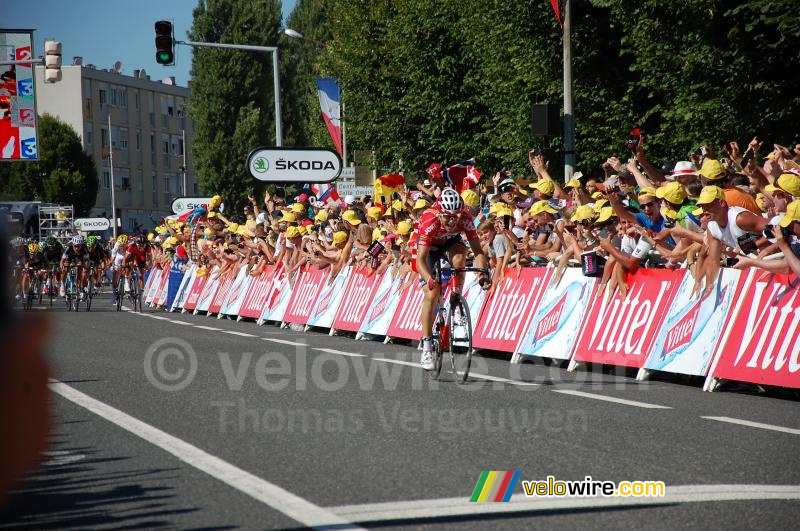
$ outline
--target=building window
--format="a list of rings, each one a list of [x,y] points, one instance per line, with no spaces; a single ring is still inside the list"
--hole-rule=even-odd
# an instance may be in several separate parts
[[[119,106],[123,108],[127,108],[128,104],[127,97],[127,89],[125,88],[120,88],[119,91],[118,98],[118,102]]]
[[[127,150],[129,142],[129,134],[127,128],[119,128],[118,138],[119,140],[118,145],[121,150]]]
[[[135,145],[136,151],[141,151],[141,132],[137,131],[135,135]]]
[[[137,178],[138,190],[139,192],[143,192],[143,181],[142,170],[139,170],[138,173],[138,180]]]
[[[101,89],[99,91],[99,102],[101,106],[106,104],[107,100],[107,96],[106,91],[107,90]]]
[[[169,154],[170,150],[170,142],[169,135],[165,134],[162,134],[162,153],[165,154]]]
[[[151,185],[152,193],[152,198],[153,206],[156,207],[158,206],[158,197],[157,176],[153,174],[152,179]]]
[[[117,106],[117,90],[113,87],[109,89],[109,106]]]
[[[138,91],[135,91],[134,94],[135,105],[135,109],[138,110],[140,109],[140,95]]]
[[[110,175],[109,171],[103,171],[103,184],[104,188],[109,189],[110,187]]]
[[[92,146],[93,144],[93,126],[91,122],[87,122],[86,125],[86,145],[88,146]]]

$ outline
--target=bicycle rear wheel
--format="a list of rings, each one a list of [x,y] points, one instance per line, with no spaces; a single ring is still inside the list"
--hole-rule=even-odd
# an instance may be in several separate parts
[[[125,284],[123,275],[121,271],[118,282],[117,289],[116,300],[116,307],[117,311],[122,311],[122,301],[124,294],[124,286]]]
[[[432,339],[432,346],[434,358],[434,369],[427,371],[428,375],[431,380],[435,380],[439,378],[441,372],[443,360],[443,340],[441,332],[443,325],[443,317],[440,311],[436,316],[437,321],[434,325],[434,331]]]
[[[472,330],[469,309],[465,299],[461,295],[457,295],[452,298],[447,315],[448,345],[453,375],[458,383],[463,383],[467,381],[470,369],[473,351],[472,342]]]
[[[90,311],[92,303],[93,298],[94,288],[93,271],[90,271],[89,275],[89,279],[87,281],[86,305],[86,311]]]

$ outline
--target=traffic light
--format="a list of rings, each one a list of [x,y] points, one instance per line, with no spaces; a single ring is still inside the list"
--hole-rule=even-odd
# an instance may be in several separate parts
[[[155,42],[157,51],[156,56],[157,63],[168,66],[174,64],[174,50],[173,27],[172,22],[165,20],[160,20],[155,23],[155,31],[156,35]]]
[[[61,70],[62,62],[62,46],[61,42],[53,40],[46,40],[44,44],[45,56],[45,74],[44,78],[45,82],[52,83],[59,82],[62,78],[62,74]]]

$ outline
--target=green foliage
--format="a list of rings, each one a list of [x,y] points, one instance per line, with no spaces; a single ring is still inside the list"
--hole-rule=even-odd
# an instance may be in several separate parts
[[[245,165],[248,152],[258,147],[275,145],[274,126],[273,64],[271,53],[207,48],[193,48],[192,89],[189,101],[189,111],[196,125],[193,147],[193,158],[203,194],[222,194],[228,211],[238,213],[256,184],[248,174]],[[194,11],[194,22],[189,36],[192,41],[269,46],[276,46],[280,24],[280,1],[255,2],[244,0],[200,0]]]
[[[332,145],[319,112],[314,75],[329,75],[340,80],[350,150],[375,150],[379,166],[421,170],[430,161],[452,163],[475,155],[484,176],[505,168],[524,175],[530,173],[526,153],[533,146],[547,147],[530,133],[530,105],[538,102],[563,103],[562,34],[548,1],[514,2],[475,0],[300,0],[288,26],[325,43],[321,46],[291,43],[287,96],[295,114],[293,138],[302,143]],[[646,138],[646,149],[654,161],[681,160],[702,143],[746,142],[754,135],[784,145],[796,142],[796,125],[800,116],[800,88],[792,74],[800,32],[796,4],[787,0],[684,0],[676,3],[653,0],[594,0],[572,3],[573,96],[578,169],[592,174],[608,156],[627,157],[624,145],[630,127],[641,126]],[[555,175],[560,174],[561,138],[555,138],[549,151]]]
[[[0,164],[0,197],[9,200],[18,200],[22,201],[37,200],[73,205],[78,215],[86,215],[95,203],[99,184],[97,170],[93,160],[83,149],[79,136],[70,126],[54,117],[46,114],[38,118],[39,162],[7,162]]]

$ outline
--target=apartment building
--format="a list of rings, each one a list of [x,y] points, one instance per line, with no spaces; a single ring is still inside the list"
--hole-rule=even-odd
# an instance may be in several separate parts
[[[111,161],[113,156],[113,184],[116,217],[121,220],[121,230],[128,231],[150,228],[159,224],[164,216],[172,214],[171,203],[177,197],[198,195],[198,181],[192,165],[191,149],[193,125],[186,112],[189,88],[176,86],[174,78],[168,77],[160,81],[151,79],[144,70],[134,70],[132,76],[124,75],[119,67],[105,70],[82,64],[81,58],[74,58],[72,66],[64,66],[62,81],[52,84],[43,83],[43,67],[36,67],[37,110],[39,114],[49,113],[69,124],[81,138],[85,149],[96,162],[100,184],[92,216],[111,217],[112,207]]]

